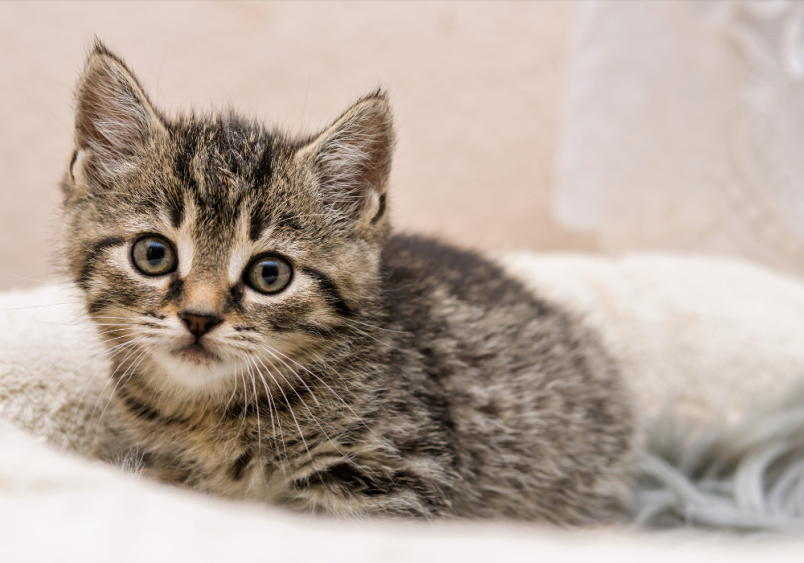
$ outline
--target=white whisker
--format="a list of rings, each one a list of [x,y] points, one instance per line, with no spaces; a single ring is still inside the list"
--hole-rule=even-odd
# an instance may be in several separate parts
[[[288,356],[276,350],[273,351],[279,354],[295,364],[315,378],[331,392],[358,420],[370,433],[374,434],[373,430],[366,424],[363,420],[339,394],[319,376],[294,360]]]
[[[288,408],[288,410],[293,420],[295,425],[299,432],[300,437],[312,463],[313,458],[303,432],[298,422],[292,407],[284,391],[269,369],[265,366],[268,375],[272,380],[282,395]]]
[[[254,366],[255,372],[259,375],[265,389],[269,408],[269,414],[271,418],[273,440],[276,453],[279,454],[278,444],[276,440],[276,429],[274,425],[274,413],[275,407],[273,404],[273,400],[267,382],[260,372],[258,367],[251,356],[248,357]],[[287,457],[287,449],[283,437],[283,446],[285,453],[285,457]],[[277,423],[279,423],[278,417],[279,419],[278,411],[276,411]],[[281,433],[281,426],[280,431]]]
[[[106,405],[100,415],[96,429],[96,434],[99,432],[100,426],[104,415],[112,401],[115,392],[125,376],[125,373],[118,381],[112,390],[109,398]],[[137,360],[134,360],[137,362],[131,369],[127,379],[123,384],[123,387],[129,381],[135,372],[137,368],[146,356],[147,355],[145,351],[142,351]]]
[[[235,365],[234,382],[234,386],[233,391],[222,411],[220,421],[216,424],[216,428],[220,426],[225,416],[228,411],[229,406],[234,398],[237,391],[237,384],[236,367],[236,363]]]
[[[112,347],[102,352],[91,358],[76,368],[69,374],[53,385],[48,391],[45,396],[62,383],[68,378],[75,374],[80,368],[88,364],[98,358],[106,354],[112,354],[130,345],[132,345],[138,341],[138,338]],[[90,379],[84,387],[81,394],[76,408],[80,407],[84,396],[89,386],[92,382],[97,374],[93,374]],[[108,342],[122,337],[105,340],[104,342]]]
[[[299,399],[312,419],[336,451],[346,458],[347,457],[338,447],[323,428],[315,415],[293,385],[292,386],[277,368],[266,358],[267,361],[275,368],[277,372],[289,386]],[[283,361],[269,350],[266,347],[265,350],[275,358],[284,364],[302,383],[315,400],[318,405],[321,406],[311,389],[307,385],[298,373],[293,370]]]
[[[256,380],[254,376],[254,372],[250,372],[254,394],[254,402],[256,413],[257,422],[258,440],[258,459],[262,465],[262,462],[261,425],[260,421],[259,404],[259,400],[256,385]]]

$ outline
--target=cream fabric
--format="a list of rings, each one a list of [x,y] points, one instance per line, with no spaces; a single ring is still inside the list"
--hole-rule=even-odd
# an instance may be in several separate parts
[[[702,421],[738,422],[745,414],[783,401],[794,387],[804,384],[804,285],[800,281],[741,260],[661,255],[632,255],[618,259],[566,254],[545,255],[521,253],[507,256],[506,262],[511,271],[536,291],[565,304],[579,314],[600,333],[610,349],[617,356],[643,416],[656,419],[669,404]]]
[[[80,563],[175,562],[213,563],[249,561],[359,563],[416,563],[545,561],[578,562],[668,562],[736,563],[754,561],[799,562],[804,542],[793,539],[739,541],[726,535],[684,533],[665,536],[636,535],[623,530],[570,533],[530,526],[494,524],[421,525],[356,522],[340,524],[298,517],[281,511],[225,502],[138,480],[114,470],[49,448],[0,420],[0,555],[4,562]]]

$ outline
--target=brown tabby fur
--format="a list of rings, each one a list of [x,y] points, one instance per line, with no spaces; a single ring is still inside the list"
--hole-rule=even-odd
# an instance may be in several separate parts
[[[76,149],[64,184],[65,252],[73,280],[86,296],[88,314],[98,325],[113,357],[113,402],[106,417],[115,421],[116,441],[141,452],[149,475],[230,498],[251,499],[336,515],[504,517],[573,524],[611,521],[622,513],[633,456],[634,422],[618,372],[595,337],[558,307],[537,299],[490,261],[428,239],[389,234],[386,192],[394,140],[387,96],[378,91],[357,102],[320,135],[299,141],[230,114],[169,119],[154,109],[136,79],[119,58],[97,43],[79,81],[76,100]],[[289,286],[275,295],[262,295],[244,284],[243,273],[252,258],[266,251],[286,258],[294,273]],[[158,234],[172,243],[180,264],[174,273],[149,278],[132,266],[131,247],[143,234]],[[184,354],[196,340],[178,316],[182,311],[219,316],[223,321],[198,340],[202,355]]]

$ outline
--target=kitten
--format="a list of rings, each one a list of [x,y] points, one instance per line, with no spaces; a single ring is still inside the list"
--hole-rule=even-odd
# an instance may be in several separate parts
[[[487,259],[425,238],[390,234],[387,189],[394,139],[387,95],[379,91],[362,98],[319,135],[297,140],[230,114],[169,119],[157,111],[124,63],[101,44],[96,44],[79,81],[76,98],[75,150],[64,184],[65,252],[72,279],[86,296],[87,311],[109,342],[117,440],[142,453],[148,473],[160,479],[231,498],[257,500],[327,514],[435,517],[508,517],[573,525],[617,520],[626,500],[633,460],[635,424],[618,371],[593,334],[553,304],[539,300]]]

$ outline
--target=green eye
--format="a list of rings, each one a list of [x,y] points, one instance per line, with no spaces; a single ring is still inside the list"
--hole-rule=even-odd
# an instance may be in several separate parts
[[[165,240],[159,237],[153,236],[147,236],[138,240],[134,245],[132,252],[132,260],[137,269],[142,273],[149,276],[157,276],[166,274],[175,270],[177,265],[177,260],[176,255],[171,245]]]
[[[244,278],[245,283],[252,288],[260,293],[271,294],[279,292],[287,286],[291,280],[292,272],[290,265],[285,261],[276,257],[264,257],[255,261],[247,268]]]

